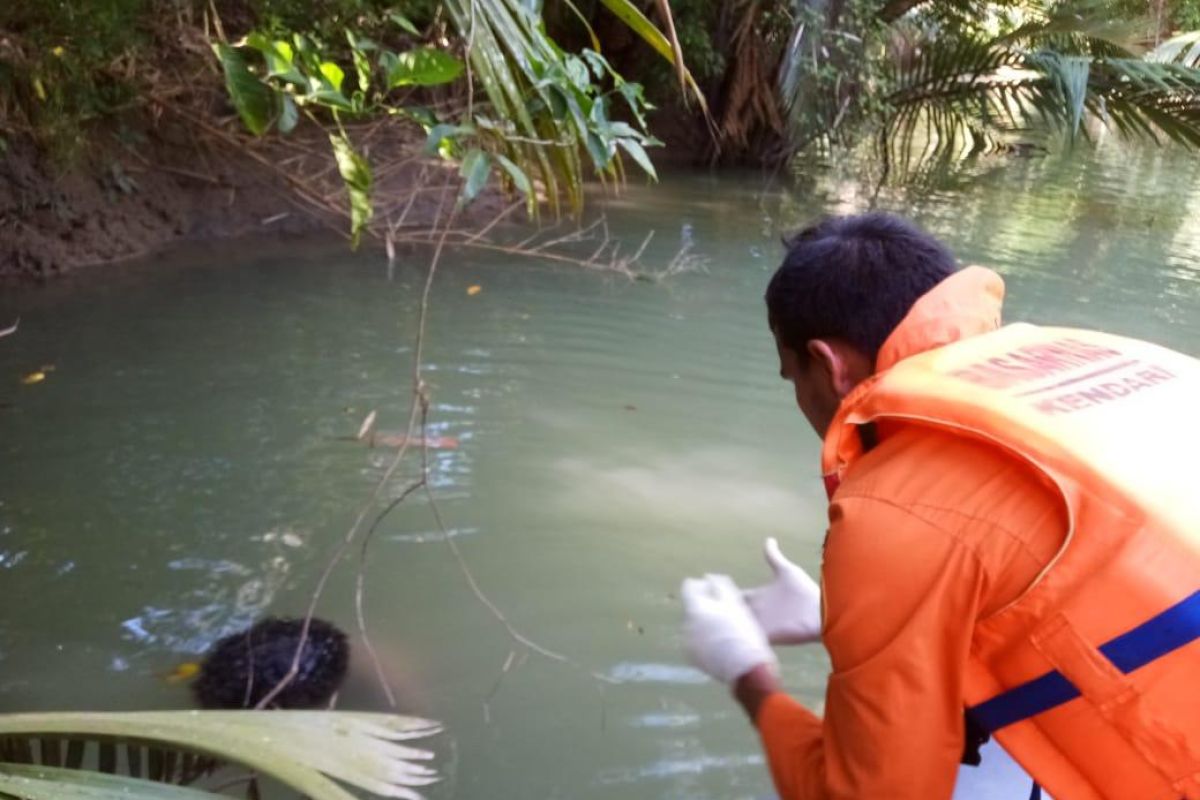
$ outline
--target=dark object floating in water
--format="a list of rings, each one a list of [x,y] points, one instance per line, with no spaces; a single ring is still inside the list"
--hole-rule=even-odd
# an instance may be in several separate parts
[[[299,642],[304,620],[269,617],[244,630],[218,640],[202,663],[198,677],[191,687],[200,706],[209,709],[237,709],[254,707],[271,692],[290,670]],[[327,705],[340,686],[348,669],[349,645],[345,634],[331,623],[313,618],[310,625],[295,677],[271,702],[271,708],[315,708]]]

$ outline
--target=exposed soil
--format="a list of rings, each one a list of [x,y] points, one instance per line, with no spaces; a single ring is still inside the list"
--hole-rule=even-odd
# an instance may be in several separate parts
[[[143,123],[134,133],[96,132],[88,154],[66,169],[57,166],[28,140],[10,140],[7,151],[0,159],[0,283],[45,281],[72,270],[136,258],[182,240],[208,240],[254,234],[301,234],[325,227],[344,236],[349,227],[339,180],[326,144],[317,138],[305,157],[295,157],[296,142],[288,143],[289,152],[274,151],[270,141],[235,147],[181,120],[164,117],[153,123]],[[417,182],[427,183],[445,167],[411,162],[377,176],[376,199],[405,197]],[[441,209],[436,191],[421,190],[407,208],[406,226],[432,225]],[[503,205],[498,196],[480,196],[463,221],[487,218]],[[304,200],[288,181],[301,179],[306,189],[319,188],[327,210]],[[371,142],[377,152],[412,149],[412,141]],[[403,132],[388,135],[412,139]]]
[[[0,163],[0,279],[45,280],[74,269],[136,257],[180,239],[232,236],[269,226],[280,231],[305,231],[320,223],[310,215],[299,214],[274,179],[231,158],[208,159],[204,146],[188,140],[186,130],[148,129],[133,142],[106,141],[69,170],[55,166],[28,141],[13,141]]]

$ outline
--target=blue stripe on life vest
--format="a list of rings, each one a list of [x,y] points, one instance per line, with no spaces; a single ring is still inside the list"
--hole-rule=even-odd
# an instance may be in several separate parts
[[[1099,651],[1121,672],[1127,674],[1195,640],[1200,637],[1200,590],[1133,629],[1100,646]],[[1049,710],[1080,696],[1080,690],[1058,671],[1051,671],[970,708],[967,712],[980,727],[989,733]]]

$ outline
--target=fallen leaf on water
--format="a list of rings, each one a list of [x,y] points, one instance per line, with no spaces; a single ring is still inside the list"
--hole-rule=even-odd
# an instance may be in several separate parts
[[[467,292],[468,296],[474,296],[482,291],[482,285],[472,285],[468,287]]]
[[[165,677],[166,682],[171,683],[179,683],[187,680],[193,677],[200,672],[201,667],[199,663],[193,662],[186,662],[178,665]]]
[[[360,440],[364,439],[372,430],[377,416],[377,411],[372,409],[364,419],[357,434],[356,438]]]
[[[25,385],[31,385],[45,381],[46,375],[44,371],[34,371],[21,377],[21,383]]]

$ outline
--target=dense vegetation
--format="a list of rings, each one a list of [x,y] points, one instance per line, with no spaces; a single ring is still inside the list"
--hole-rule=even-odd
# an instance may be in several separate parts
[[[783,162],[799,152],[871,144],[889,167],[1009,147],[1046,146],[1106,127],[1126,136],[1200,146],[1200,47],[1190,29],[1200,27],[1200,0],[675,0],[536,3],[525,0],[199,0],[14,0],[0,10],[0,141],[26,134],[61,160],[87,146],[89,126],[208,85],[220,91],[252,134],[287,136],[301,123],[324,131],[347,191],[354,235],[371,222],[372,166],[346,125],[367,120],[392,120],[427,140],[427,151],[459,163],[462,200],[468,201],[493,177],[525,196],[531,215],[542,205],[579,211],[586,177],[621,180],[628,163],[654,176],[648,147],[660,144],[647,125],[653,105],[668,106],[702,135],[709,160]],[[192,110],[219,120],[231,109],[210,99]]]

